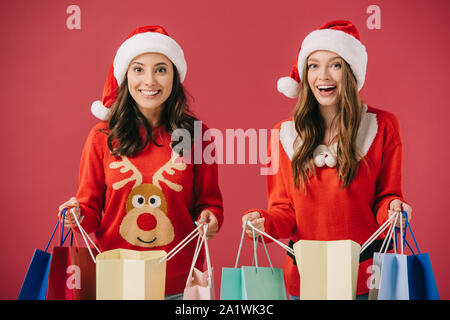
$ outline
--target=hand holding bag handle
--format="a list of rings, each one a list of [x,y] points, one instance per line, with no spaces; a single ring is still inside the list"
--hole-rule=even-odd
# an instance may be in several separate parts
[[[203,226],[200,224],[187,236],[181,241],[170,251],[163,257],[159,260],[159,263],[161,263],[165,260],[169,261],[172,258],[185,246],[199,235],[198,230]]]
[[[294,250],[283,243],[274,238],[265,232],[260,230],[253,226],[253,225],[250,221],[246,221],[247,224],[255,231],[256,231],[270,239],[276,243],[284,249],[290,253],[294,255]]]
[[[74,211],[73,212],[74,208],[70,209],[70,213],[72,214],[74,218],[78,228],[84,240],[91,257],[94,263],[96,263],[96,260],[93,254],[89,243],[90,242],[98,252],[98,253],[102,253],[101,252],[95,244],[93,240],[91,239],[87,233],[82,227]]]

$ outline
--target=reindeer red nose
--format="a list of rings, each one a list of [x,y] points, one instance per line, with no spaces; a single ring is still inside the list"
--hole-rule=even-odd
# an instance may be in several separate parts
[[[137,220],[137,224],[140,229],[144,231],[149,231],[155,229],[157,224],[156,218],[151,214],[149,213],[144,213],[140,215],[139,216]]]

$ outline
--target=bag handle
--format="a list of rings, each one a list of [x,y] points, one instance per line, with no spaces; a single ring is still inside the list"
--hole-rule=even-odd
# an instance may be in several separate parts
[[[197,234],[198,238],[196,247],[191,265],[191,266],[187,279],[185,287],[189,287],[188,286],[191,280],[194,267],[197,260],[203,244],[205,245],[205,252],[207,264],[208,276],[208,288],[211,288],[212,276],[212,269],[210,259],[209,251],[207,243],[207,238],[206,234],[208,227],[207,223],[204,225],[200,225],[200,227],[203,226],[204,230],[203,236],[201,236],[201,238],[199,233]]]
[[[395,226],[397,223],[399,215],[399,213],[396,213],[392,216],[395,216],[391,224],[388,232],[380,248],[380,253],[386,253],[389,246],[391,240],[395,241],[394,242],[395,253],[397,252],[395,240],[393,236],[393,233],[395,229]]]
[[[406,244],[407,245],[413,254],[414,256],[415,254],[415,253],[406,239],[407,228],[408,229],[409,229],[414,242],[416,248],[419,254],[421,254],[420,250],[417,243],[411,228],[410,224],[408,220],[408,216],[406,211],[402,211],[402,213],[405,217],[405,227],[404,240],[403,238],[404,244]]]
[[[253,236],[254,254],[254,260],[256,269],[256,273],[258,269],[257,254],[257,247],[259,239],[260,237],[263,244],[263,246],[265,250],[272,273],[274,272],[270,257],[262,235],[256,236],[255,235],[255,231],[253,228],[252,232]],[[253,261],[252,264],[253,266]]]
[[[65,236],[64,235],[64,225],[66,216],[67,208],[63,209],[60,216],[62,220],[60,225],[59,241],[60,246],[62,247],[66,241],[68,236],[71,235],[70,247],[71,246],[73,245],[73,234],[71,229],[69,227],[69,229]]]
[[[159,260],[159,263],[161,263],[165,260],[169,261],[172,258],[185,246],[199,235],[199,233],[196,233],[200,228],[203,225],[198,225],[192,232],[181,241],[170,251],[163,257]]]
[[[260,230],[253,226],[253,225],[250,221],[246,221],[246,222],[253,230],[258,232],[270,239],[276,243],[291,254],[295,255],[295,254],[294,250],[283,243],[274,238],[265,232]]]
[[[96,260],[92,252],[91,247],[88,241],[89,240],[90,242],[94,247],[97,251],[98,253],[102,253],[101,252],[95,244],[93,240],[91,239],[87,233],[82,227],[74,211],[73,212],[74,208],[70,209],[70,212],[74,218],[78,228],[83,238],[91,257],[94,263],[96,263]]]
[[[380,226],[380,228],[375,231],[369,238],[361,247],[360,250],[360,254],[372,244],[372,242],[376,240],[379,236],[382,233],[391,225],[392,221],[395,217],[396,216],[392,215]]]
[[[57,229],[58,229],[60,221],[59,220],[58,218],[57,224],[56,224],[51,236],[46,246],[45,251],[46,253],[48,249],[48,248],[50,244],[53,239]]]

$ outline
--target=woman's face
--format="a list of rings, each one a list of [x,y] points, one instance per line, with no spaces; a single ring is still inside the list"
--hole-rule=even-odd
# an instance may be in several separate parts
[[[330,51],[320,50],[312,53],[307,59],[308,77],[308,83],[315,97],[320,105],[325,106],[337,106],[339,99],[339,94],[341,90],[342,71],[343,59],[337,54]]]
[[[172,90],[174,74],[174,70],[172,62],[164,55],[159,53],[144,53],[134,58],[131,62],[127,71],[128,89],[131,95],[135,101],[139,109],[148,120],[153,123],[157,123],[161,111],[164,103],[169,96]]]

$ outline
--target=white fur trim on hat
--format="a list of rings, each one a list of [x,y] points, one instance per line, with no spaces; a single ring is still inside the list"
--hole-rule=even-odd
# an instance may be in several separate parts
[[[180,78],[180,82],[183,82],[185,78],[187,70],[187,64],[185,60],[183,51],[176,41],[169,37],[163,34],[155,32],[144,32],[133,36],[122,43],[117,52],[113,63],[114,75],[119,85],[119,87],[124,79],[130,63],[136,56],[148,52],[155,52],[163,54],[173,62],[179,72]]]
[[[110,108],[106,108],[102,103],[102,102],[98,100],[91,104],[91,113],[96,117],[101,120],[107,120],[108,117],[110,112]]]
[[[277,80],[277,88],[279,92],[290,98],[294,98],[298,97],[300,91],[300,87],[298,82],[294,79],[290,77],[283,77]]]
[[[365,46],[355,37],[345,32],[331,29],[322,29],[311,32],[303,41],[298,59],[298,69],[301,78],[304,66],[309,55],[315,51],[320,50],[326,50],[334,52],[340,55],[350,66],[357,80],[358,90],[360,90],[364,85],[368,58]]]

